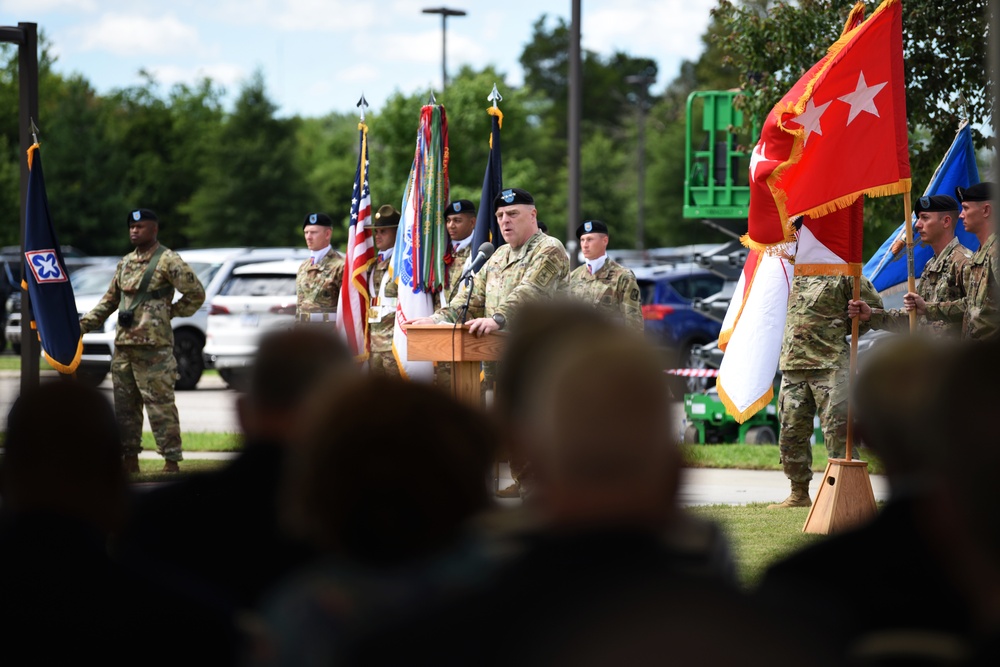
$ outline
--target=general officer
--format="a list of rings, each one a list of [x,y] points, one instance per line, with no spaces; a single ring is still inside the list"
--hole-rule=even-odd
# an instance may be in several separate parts
[[[936,303],[952,301],[963,298],[962,274],[972,254],[955,236],[959,205],[955,199],[947,195],[921,196],[914,207],[917,217],[915,228],[921,240],[934,249],[934,257],[925,264],[917,285],[917,293],[927,303]],[[873,310],[862,300],[849,302],[848,317],[860,316],[861,321],[869,321],[872,328],[905,331],[909,331],[909,317],[906,309]],[[928,321],[926,317],[920,317],[919,325],[937,335],[959,335],[960,324],[941,321]]]
[[[310,251],[310,258],[302,263],[297,271],[296,284],[297,303],[296,308],[296,319],[301,322],[336,322],[338,301],[344,273],[345,261],[343,255],[331,247],[332,228],[333,223],[330,217],[324,213],[313,213],[306,216],[303,223],[303,232],[307,246]]]
[[[141,441],[144,404],[149,418],[158,452],[165,460],[163,472],[177,472],[182,458],[182,442],[174,391],[177,375],[171,318],[192,316],[205,300],[204,288],[191,268],[175,253],[160,244],[157,239],[159,220],[149,208],[130,211],[127,218],[130,242],[136,249],[120,260],[108,290],[97,305],[81,319],[81,332],[86,333],[100,328],[113,311],[118,310],[118,323],[111,369],[116,414],[122,436],[124,469],[128,472],[139,472],[138,455],[142,450]],[[181,299],[173,303],[174,290],[181,294]]]
[[[998,301],[998,282],[1000,275],[998,268],[998,249],[996,241],[996,219],[993,207],[994,183],[984,182],[965,188],[956,188],[956,195],[962,207],[961,217],[967,230],[976,236],[980,242],[980,248],[969,261],[962,275],[962,286],[964,297],[952,301],[937,303],[927,303],[919,294],[909,293],[903,298],[908,310],[914,310],[931,321],[961,322],[961,334],[963,339],[994,340],[1000,337],[1000,305]]]
[[[475,277],[469,304],[469,331],[480,337],[506,328],[509,320],[516,325],[518,307],[530,302],[551,298],[566,290],[569,271],[569,258],[562,243],[557,239],[540,232],[537,223],[537,212],[532,195],[523,189],[511,188],[502,191],[493,202],[495,213],[505,244],[498,249]],[[459,321],[467,294],[461,289],[449,305],[430,317],[413,320],[414,324],[453,323]],[[515,483],[497,493],[502,497],[516,497],[520,494],[521,478],[527,463],[511,458],[511,473]],[[487,384],[492,382],[492,369],[486,364]]]
[[[569,289],[573,296],[592,305],[611,318],[641,332],[643,328],[640,293],[634,274],[607,256],[609,234],[607,225],[598,219],[582,223],[575,231],[586,262],[574,270],[569,276]]]
[[[378,251],[375,264],[372,269],[368,283],[373,294],[368,315],[371,347],[370,351],[369,366],[372,374],[400,376],[398,364],[392,349],[393,334],[398,292],[396,282],[390,279],[388,270],[393,253],[400,217],[400,213],[392,206],[387,204],[380,207],[374,217],[372,227],[375,245]]]

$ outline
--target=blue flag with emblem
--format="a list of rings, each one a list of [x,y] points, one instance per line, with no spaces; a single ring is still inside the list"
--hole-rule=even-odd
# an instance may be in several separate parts
[[[37,331],[44,357],[53,368],[65,374],[74,373],[80,362],[82,351],[82,340],[78,314],[73,291],[52,222],[45,189],[39,147],[37,143],[30,147],[27,154],[29,173],[27,194],[23,288],[28,291],[32,312],[32,328]]]
[[[502,126],[503,114],[495,104],[487,110],[491,117],[492,123],[491,128],[489,156],[484,176],[481,198],[478,210],[476,224],[471,241],[472,255],[476,255],[481,244],[485,242],[490,242],[497,248],[504,243],[494,212],[493,202],[502,189],[502,166],[500,136],[500,131]]]
[[[951,146],[935,172],[923,195],[948,195],[954,197],[956,186],[967,187],[980,181],[974,151],[970,127],[967,122],[963,122]],[[863,267],[863,274],[884,297],[905,290],[907,285],[907,268],[905,246],[905,227],[901,224]],[[928,245],[919,241],[918,235],[914,232],[915,242],[913,250],[914,260],[914,275],[919,278],[925,265],[933,256],[933,249]],[[956,235],[960,243],[975,252],[979,247],[979,241],[974,235],[966,231],[961,221],[956,221]]]

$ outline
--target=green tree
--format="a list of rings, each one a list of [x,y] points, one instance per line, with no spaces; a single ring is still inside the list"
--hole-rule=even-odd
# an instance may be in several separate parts
[[[332,240],[334,246],[342,245],[346,242],[348,221],[351,205],[351,199],[359,149],[359,116],[332,113],[324,117],[303,119],[297,133],[299,159],[305,171],[307,185],[317,200],[319,209],[329,214],[334,221],[344,223],[335,225]]]
[[[300,239],[300,221],[307,212],[318,207],[318,199],[308,186],[297,152],[296,134],[301,124],[299,118],[281,119],[275,117],[276,105],[267,97],[263,76],[258,72],[244,84],[231,115],[226,119],[207,152],[205,165],[201,174],[201,183],[188,204],[180,209],[192,219],[187,236],[198,246],[274,245],[296,244]]]

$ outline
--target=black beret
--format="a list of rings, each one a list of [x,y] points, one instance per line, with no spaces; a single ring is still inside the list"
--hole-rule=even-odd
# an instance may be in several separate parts
[[[955,199],[948,195],[935,195],[931,196],[923,196],[918,199],[914,207],[914,211],[918,214],[922,212],[953,212],[958,210],[959,206]]]
[[[401,217],[399,212],[391,205],[385,204],[379,208],[374,217],[372,228],[390,228],[397,227]]]
[[[993,183],[989,182],[983,182],[969,186],[968,188],[956,187],[956,197],[959,202],[969,201],[974,202],[992,201],[993,197]]]
[[[500,192],[494,200],[494,211],[502,206],[517,205],[521,204],[526,205],[534,205],[534,200],[531,194],[522,189],[516,188],[509,188]]]
[[[333,227],[333,221],[326,213],[313,213],[307,215],[304,220],[302,225],[303,231],[306,227],[315,226]]]
[[[576,231],[576,235],[578,239],[582,237],[582,235],[590,233],[598,233],[608,235],[609,233],[606,224],[598,220],[592,220],[590,221],[586,221],[579,226]]]
[[[462,199],[449,203],[445,214],[447,216],[460,213],[470,213],[474,215],[476,214],[476,209],[473,203],[470,200]]]
[[[538,220],[537,223],[538,229],[543,233],[548,233],[548,228],[546,224],[540,220]]]
[[[130,211],[127,218],[127,224],[130,225],[136,222],[147,220],[148,221],[159,222],[155,213],[149,209],[141,208]]]

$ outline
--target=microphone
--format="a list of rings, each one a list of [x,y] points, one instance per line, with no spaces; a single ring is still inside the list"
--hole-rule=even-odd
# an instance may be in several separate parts
[[[458,282],[463,281],[479,272],[488,260],[495,252],[495,248],[491,242],[484,242],[480,247],[477,255],[471,265],[464,270]]]

